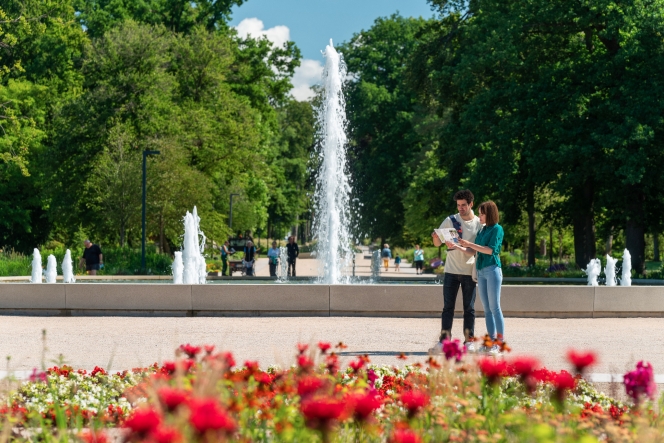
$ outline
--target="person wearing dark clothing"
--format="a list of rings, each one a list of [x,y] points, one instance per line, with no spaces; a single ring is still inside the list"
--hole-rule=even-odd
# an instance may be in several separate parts
[[[296,260],[299,255],[299,248],[293,236],[288,237],[288,243],[286,247],[287,248],[288,276],[296,277],[296,272],[295,268],[296,264]]]
[[[254,268],[257,249],[256,248],[251,241],[248,241],[244,249],[244,263],[246,271],[246,276],[251,276],[255,275],[254,272]]]
[[[85,248],[82,256],[79,262],[79,267],[83,267],[84,264],[89,275],[96,275],[98,270],[103,268],[103,255],[101,249],[98,245],[94,244],[88,240],[84,241]]]
[[[230,251],[229,245],[230,245],[228,241],[227,241],[222,245],[221,249],[222,271],[222,276],[226,276],[227,275],[228,265],[228,257],[234,253]]]

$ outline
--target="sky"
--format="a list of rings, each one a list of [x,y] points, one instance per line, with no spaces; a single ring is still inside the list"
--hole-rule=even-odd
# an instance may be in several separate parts
[[[323,58],[321,52],[332,38],[336,45],[349,40],[353,34],[370,28],[376,18],[388,16],[397,12],[406,17],[432,17],[433,13],[426,0],[247,0],[242,6],[233,8],[231,25],[236,27],[240,36],[260,37],[264,35],[276,45],[282,45],[289,40],[294,41],[301,51],[303,58],[294,76],[292,95],[299,100],[305,100],[313,96],[310,87],[320,82],[323,66]]]

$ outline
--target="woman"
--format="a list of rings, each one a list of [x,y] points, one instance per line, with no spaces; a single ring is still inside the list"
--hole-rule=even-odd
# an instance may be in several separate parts
[[[273,240],[272,244],[272,248],[268,249],[267,255],[269,263],[269,268],[270,276],[276,277],[276,271],[280,255],[280,251],[277,247],[277,242]]]
[[[228,256],[232,254],[234,252],[231,252],[229,246],[229,242],[227,241],[222,245],[221,249],[222,271],[222,276],[226,276],[227,275],[228,265]]]
[[[391,251],[389,248],[389,244],[384,244],[384,249],[383,247],[382,254],[383,264],[386,272],[388,271],[389,263],[390,259],[392,258]]]
[[[477,252],[475,261],[477,272],[479,294],[484,307],[487,331],[490,337],[500,344],[494,344],[488,352],[495,353],[500,353],[500,345],[504,339],[504,319],[500,305],[500,296],[502,280],[502,270],[499,256],[504,235],[503,229],[499,224],[499,213],[496,204],[490,200],[481,204],[478,209],[480,221],[484,226],[477,235],[474,243],[459,238],[460,245]]]
[[[415,245],[414,257],[414,261],[416,270],[416,275],[422,274],[423,271],[424,255],[422,248],[421,250],[419,245]]]
[[[257,248],[253,245],[252,241],[247,241],[244,250],[244,258],[243,263],[245,267],[247,276],[254,276],[254,267],[256,256]]]

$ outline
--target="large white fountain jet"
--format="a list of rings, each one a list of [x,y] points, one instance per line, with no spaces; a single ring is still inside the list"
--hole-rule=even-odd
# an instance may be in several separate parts
[[[631,262],[631,255],[629,251],[625,249],[623,254],[622,267],[622,277],[620,280],[620,286],[631,286],[632,281],[631,278],[631,271],[632,267]]]
[[[197,214],[197,209],[195,206],[192,212],[187,212],[184,218],[184,232],[183,253],[183,284],[206,284],[206,263],[203,254],[206,238],[199,226],[200,220]]]
[[[606,286],[616,286],[616,264],[618,260],[614,258],[607,254],[606,259],[606,264],[604,272],[605,272],[606,282],[605,281]]]
[[[182,256],[182,251],[174,251],[174,260],[172,264],[172,268],[173,282],[175,284],[183,284],[183,276],[184,266]]]
[[[56,283],[57,275],[57,262],[55,256],[51,253],[47,258],[47,266],[45,274],[46,283]]]
[[[37,248],[34,248],[33,255],[32,266],[31,279],[31,283],[42,283],[42,264],[40,252]]]
[[[349,202],[350,186],[347,168],[346,146],[347,148],[345,101],[342,88],[346,73],[346,67],[341,55],[335,49],[331,40],[324,53],[326,61],[322,79],[323,90],[321,103],[317,111],[317,120],[319,128],[317,150],[319,167],[315,190],[314,235],[317,240],[317,256],[319,264],[319,274],[323,283],[331,284],[340,283],[348,279],[341,271],[352,262],[351,238],[349,234]]]
[[[63,279],[63,283],[75,283],[74,270],[71,255],[70,249],[67,249],[62,263]]]
[[[588,286],[598,286],[598,278],[601,272],[601,263],[599,259],[591,259],[585,271],[587,276]]]

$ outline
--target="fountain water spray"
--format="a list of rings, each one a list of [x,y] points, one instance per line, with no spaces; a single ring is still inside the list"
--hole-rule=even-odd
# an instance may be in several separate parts
[[[588,281],[588,286],[598,286],[598,278],[601,272],[601,263],[599,259],[591,259],[585,271]]]
[[[51,254],[47,259],[47,266],[45,274],[46,283],[56,283],[57,273],[57,262],[55,256]]]
[[[206,284],[206,263],[203,254],[206,238],[200,228],[200,219],[197,214],[197,209],[195,206],[192,212],[187,212],[184,218],[184,224],[183,261],[183,283],[188,284]]]
[[[604,270],[606,278],[606,286],[616,286],[616,264],[618,260],[613,258],[607,254],[606,259],[606,265]]]
[[[31,283],[42,283],[42,264],[40,252],[37,248],[34,248],[33,254],[32,267],[31,279]]]
[[[331,40],[324,53],[326,61],[322,79],[323,92],[321,104],[317,110],[317,122],[319,127],[317,153],[320,166],[317,177],[315,193],[315,205],[314,236],[317,240],[317,257],[319,261],[319,274],[323,283],[332,284],[348,281],[349,277],[342,275],[343,269],[352,263],[353,253],[351,247],[349,203],[350,186],[347,168],[346,146],[347,146],[345,102],[342,88],[346,73],[346,67],[341,55],[335,49]]]
[[[172,265],[173,284],[183,284],[183,276],[184,266],[182,256],[182,252],[177,250],[174,254],[174,259]]]
[[[63,279],[63,283],[74,283],[75,279],[73,269],[73,265],[71,255],[71,250],[67,249],[62,263]]]
[[[623,254],[622,267],[622,277],[620,280],[620,286],[631,286],[632,281],[631,280],[631,268],[632,270],[631,261],[631,255],[629,251],[625,249]]]
[[[279,258],[279,265],[278,282],[288,282],[288,260],[287,249],[284,245],[279,248],[280,253]]]

